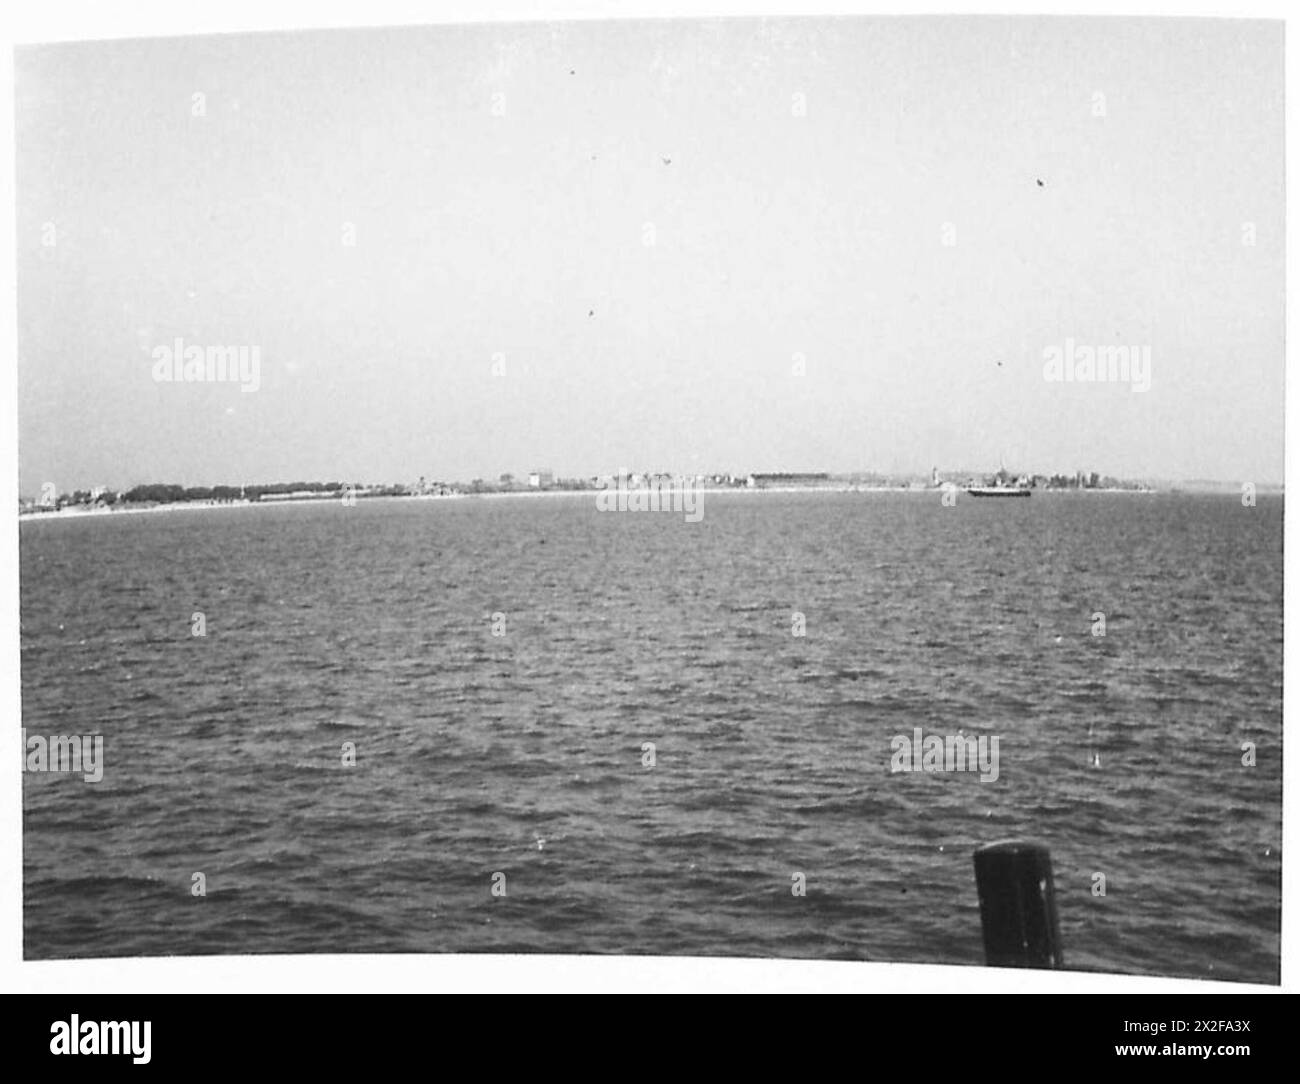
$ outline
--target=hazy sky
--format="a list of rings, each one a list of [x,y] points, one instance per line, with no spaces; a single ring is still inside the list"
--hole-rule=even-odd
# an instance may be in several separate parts
[[[1283,473],[1283,34],[1280,22],[934,18],[541,24],[214,37],[25,48],[17,58],[20,487],[276,481],[466,479],[547,466],[564,475],[614,471],[907,470],[952,467],[1098,471],[1133,477],[1280,481]],[[1150,388],[1046,381],[1044,350],[1067,343],[1150,347]],[[259,347],[260,385],[155,382],[153,350],[180,337],[188,344]]]

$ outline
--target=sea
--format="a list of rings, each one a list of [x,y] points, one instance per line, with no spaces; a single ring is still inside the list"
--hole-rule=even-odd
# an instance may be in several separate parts
[[[26,519],[20,526],[22,727],[32,736],[102,735],[102,774],[23,772],[24,953],[27,959],[261,953],[540,953],[765,957],[983,965],[973,851],[999,839],[1037,840],[1050,849],[1065,966],[1090,971],[1273,983],[1280,980],[1283,497],[1170,493],[1038,493],[1030,500],[942,500],[936,493],[704,493],[696,523],[679,512],[600,512],[593,494],[527,498],[385,499]],[[898,770],[896,749],[920,733],[997,738],[998,772]]]

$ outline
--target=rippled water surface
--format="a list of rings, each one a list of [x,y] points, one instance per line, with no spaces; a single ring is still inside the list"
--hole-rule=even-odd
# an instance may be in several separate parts
[[[706,494],[700,523],[667,513],[598,514],[592,497],[338,503],[40,520],[21,524],[22,720],[30,735],[103,734],[105,777],[24,774],[25,945],[27,957],[267,952],[462,951],[785,956],[978,964],[983,960],[971,851],[1006,836],[1039,838],[1051,847],[1067,965],[1078,968],[1277,982],[1281,859],[1282,499],[1171,495],[1038,494],[1031,500],[942,503],[932,494]],[[890,773],[891,738],[915,729],[999,737],[999,775]],[[1242,742],[1257,743],[1257,766],[1242,766]],[[190,895],[193,873],[206,875],[207,896]],[[791,895],[793,873],[806,875],[807,896]],[[190,635],[195,611],[205,614],[206,637]],[[356,743],[356,766],[343,767],[343,743]],[[505,898],[490,893],[496,872],[505,873]]]

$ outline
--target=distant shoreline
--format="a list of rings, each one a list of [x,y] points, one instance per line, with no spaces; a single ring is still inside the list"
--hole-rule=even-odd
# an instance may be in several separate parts
[[[339,495],[284,500],[208,503],[172,502],[141,507],[89,509],[67,508],[54,512],[19,513],[18,522],[111,517],[115,516],[180,512],[207,512],[237,509],[332,504],[342,502]],[[766,494],[792,495],[901,494],[916,496],[936,496],[944,491],[938,487],[917,488],[846,483],[836,486],[700,487],[692,489],[695,494],[714,496],[756,496]],[[594,500],[604,489],[552,490],[469,493],[431,497],[389,495],[357,498],[357,502],[439,502],[472,499],[527,499],[587,498]],[[1071,488],[1067,489],[1035,489],[1030,492],[1042,496],[1097,494],[1148,496],[1178,493],[1233,496],[1237,491],[1230,489],[1178,489]],[[1261,490],[1261,495],[1284,495],[1284,489]],[[965,495],[965,487],[956,486],[956,492]]]

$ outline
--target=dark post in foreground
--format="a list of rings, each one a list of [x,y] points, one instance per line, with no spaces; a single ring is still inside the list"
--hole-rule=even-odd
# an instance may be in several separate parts
[[[1045,845],[1026,841],[1005,841],[986,845],[976,850],[974,860],[986,958],[988,966],[1052,969],[1063,967],[1050,854]]]

